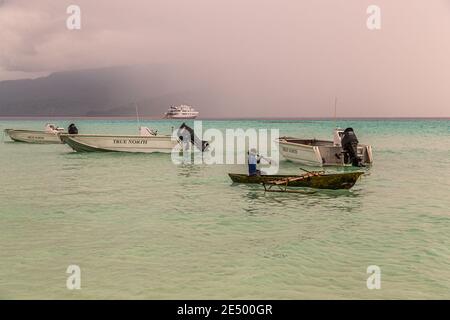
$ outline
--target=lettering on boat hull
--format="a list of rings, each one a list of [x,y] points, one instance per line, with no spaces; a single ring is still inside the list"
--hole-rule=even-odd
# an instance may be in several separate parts
[[[113,144],[147,144],[148,141],[145,139],[113,139]]]

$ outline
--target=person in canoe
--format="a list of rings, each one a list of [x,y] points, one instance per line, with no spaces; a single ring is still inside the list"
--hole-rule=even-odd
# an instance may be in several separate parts
[[[257,169],[257,164],[259,164],[261,160],[261,156],[257,154],[257,152],[255,148],[252,148],[248,153],[248,175],[250,176],[261,175],[261,171]]]
[[[257,176],[261,175],[261,170],[257,169],[257,165],[262,161],[260,160],[266,160],[267,163],[271,164],[271,160],[264,157],[258,154],[255,148],[252,148],[248,153],[248,174],[249,176],[253,176],[257,175]]]

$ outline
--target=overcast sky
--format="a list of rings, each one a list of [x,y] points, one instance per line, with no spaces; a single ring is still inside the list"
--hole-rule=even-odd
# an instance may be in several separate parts
[[[245,114],[257,113],[261,116],[333,116],[334,96],[338,97],[338,114],[344,116],[450,116],[450,0],[440,0],[196,0],[0,0],[0,80],[42,76],[55,71],[135,64],[171,64],[197,67],[228,95],[238,97],[239,106],[230,106],[231,112],[238,112],[241,107],[245,108]],[[66,8],[71,4],[80,5],[82,29],[78,31],[69,31],[66,27]],[[367,7],[373,3],[381,8],[381,30],[371,31],[366,27]]]

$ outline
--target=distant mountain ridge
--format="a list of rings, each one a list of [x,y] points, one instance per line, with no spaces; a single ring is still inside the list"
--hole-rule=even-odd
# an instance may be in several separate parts
[[[95,69],[58,72],[36,79],[10,80],[0,82],[0,116],[131,116],[135,114],[135,101],[139,107],[139,111],[142,116],[162,116],[170,104],[188,104],[207,103],[215,98],[205,95],[205,91],[201,89],[201,80],[190,77],[190,72],[179,68],[161,65],[155,66],[124,66]]]

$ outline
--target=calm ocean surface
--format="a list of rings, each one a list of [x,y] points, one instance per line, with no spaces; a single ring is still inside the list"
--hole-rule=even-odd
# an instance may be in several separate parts
[[[373,145],[374,164],[351,191],[319,191],[313,194],[263,193],[260,186],[232,185],[226,172],[245,172],[245,166],[229,165],[174,165],[166,154],[74,153],[66,145],[36,145],[9,142],[7,137],[0,144],[0,299],[32,298],[95,299],[130,298],[171,299],[275,299],[384,298],[389,299],[450,298],[450,120],[359,121],[337,121],[340,127],[352,126],[361,142]],[[279,128],[282,135],[331,139],[334,121],[203,121],[203,128]],[[137,134],[135,120],[76,120],[80,133]],[[0,120],[0,128],[42,129],[47,120]],[[81,290],[66,289],[66,268],[72,264],[81,266]],[[368,265],[381,267],[381,290],[368,290],[366,286]],[[180,122],[142,120],[142,124],[166,133]],[[299,165],[281,160],[281,173],[299,173]],[[69,121],[55,121],[67,128]]]

